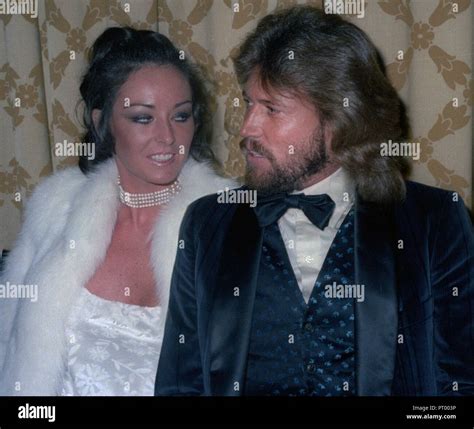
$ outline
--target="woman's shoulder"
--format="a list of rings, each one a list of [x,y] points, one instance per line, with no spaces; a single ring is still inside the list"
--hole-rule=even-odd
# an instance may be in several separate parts
[[[86,180],[86,176],[81,171],[78,167],[69,167],[58,171],[51,175],[43,179],[39,182],[30,198],[30,201],[36,199],[41,199],[48,196],[53,197],[59,194],[69,194],[70,190],[75,188]]]
[[[71,167],[58,171],[44,179],[36,186],[32,194],[26,201],[24,213],[24,223],[23,230],[32,233],[36,236],[40,235],[41,231],[54,219],[57,223],[62,215],[67,211],[85,182],[87,178],[78,167]]]
[[[66,200],[71,199],[80,187],[87,179],[78,167],[70,167],[65,169],[58,171],[39,182],[39,183],[35,188],[26,205],[27,210],[32,208],[36,209],[43,208],[48,208],[64,204]]]
[[[224,177],[216,173],[215,169],[208,162],[198,162],[191,158],[186,163],[180,176],[180,181],[182,184],[184,189],[188,189],[192,194],[191,200],[194,200],[202,196],[215,193],[226,188],[234,188],[240,186],[236,180]]]
[[[56,172],[39,183],[27,203],[27,204],[41,207],[45,205],[52,207],[76,200],[83,191],[89,194],[94,190],[98,193],[103,192],[103,189],[96,189],[110,184],[111,183],[115,184],[117,174],[114,159],[104,161],[93,170],[85,174],[77,167],[70,167]]]
[[[167,209],[160,217],[160,228],[159,235],[171,237],[170,242],[174,244],[175,240],[178,236],[179,227],[187,209],[195,201],[207,195],[214,194],[227,188],[233,188],[238,186],[237,182],[231,179],[220,176],[208,162],[199,162],[190,157],[186,162],[179,177],[182,188],[179,194],[172,200]]]

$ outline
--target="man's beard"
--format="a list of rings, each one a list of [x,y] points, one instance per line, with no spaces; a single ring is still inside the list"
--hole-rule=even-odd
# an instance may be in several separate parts
[[[271,165],[271,169],[265,173],[261,173],[247,164],[245,178],[246,185],[251,189],[257,190],[259,196],[264,196],[284,192],[290,192],[303,189],[305,181],[309,178],[323,169],[328,165],[329,161],[324,136],[324,127],[320,127],[319,130],[314,132],[306,142],[298,144],[294,144],[295,154],[289,154],[286,162],[278,162],[273,155],[256,140],[248,139],[248,148],[253,151],[261,155],[265,156]],[[299,155],[297,151],[302,151]],[[240,144],[243,146],[245,141]]]

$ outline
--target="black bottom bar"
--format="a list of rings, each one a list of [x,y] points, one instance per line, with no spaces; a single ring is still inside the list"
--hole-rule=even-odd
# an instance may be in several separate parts
[[[257,424],[289,424],[293,427],[299,424],[309,424],[313,427],[321,427],[321,424],[344,424],[347,428],[360,424],[373,424],[397,427],[401,426],[438,428],[443,427],[474,428],[474,397],[442,398],[438,397],[380,398],[363,397],[359,398],[299,398],[269,397],[213,398],[209,397],[163,398],[149,397],[143,398],[93,397],[84,398],[70,397],[0,397],[0,429],[6,429],[18,426],[48,427],[70,425],[84,426],[92,424],[105,425],[129,424],[133,427],[143,424],[158,426],[165,424],[221,424],[221,425],[250,423]]]

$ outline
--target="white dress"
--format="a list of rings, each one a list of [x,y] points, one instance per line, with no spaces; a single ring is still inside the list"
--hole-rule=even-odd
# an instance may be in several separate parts
[[[68,346],[67,364],[61,394],[67,396],[150,396],[154,394],[154,385],[164,329],[160,328],[161,307],[146,307],[107,300],[94,295],[84,287],[78,300],[74,305],[66,327]]]

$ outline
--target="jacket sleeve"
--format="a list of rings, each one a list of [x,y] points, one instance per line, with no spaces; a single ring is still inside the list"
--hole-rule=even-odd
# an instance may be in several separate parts
[[[66,195],[74,193],[69,186],[65,186],[65,183],[71,183],[71,179],[82,175],[78,169],[67,169],[47,178],[38,184],[30,198],[26,202],[24,212],[24,220],[19,233],[0,274],[0,284],[6,286],[7,284],[14,285],[24,284],[29,271],[34,263],[40,248],[46,237],[54,236],[61,228],[59,219],[64,218],[68,208]],[[14,328],[15,318],[22,300],[17,298],[0,298],[0,380],[9,342],[10,342]],[[53,196],[55,203],[50,203]],[[1,393],[3,386],[0,386]]]
[[[444,201],[444,205],[435,232],[435,237],[431,249],[431,261],[432,291],[435,303],[434,314],[434,353],[437,388],[439,395],[474,395],[474,365],[473,361],[474,351],[474,242],[472,225],[465,207],[461,199],[453,201],[453,193],[448,193]]]
[[[25,220],[12,249],[6,259],[2,272],[0,272],[0,285],[7,287],[7,285],[18,285],[24,283],[25,276],[32,263],[36,249],[35,240],[35,235],[40,234],[40,231],[36,231],[34,226],[34,211],[31,203],[28,203],[25,210]],[[6,357],[8,344],[10,339],[15,317],[20,299],[14,298],[0,298],[0,374]]]
[[[194,395],[200,395],[204,393],[200,347],[198,332],[196,292],[195,287],[196,243],[194,232],[196,225],[193,221],[193,208],[196,204],[192,204],[188,209],[183,219],[180,230],[178,248],[171,282],[169,303],[164,335],[156,379],[155,396]]]
[[[30,266],[33,253],[33,245],[27,234],[22,232],[13,249],[7,258],[3,270],[0,274],[0,285],[7,288],[9,284],[14,285],[22,284],[26,270]],[[0,300],[0,374],[4,362],[18,304],[19,300],[15,298],[2,298]]]

